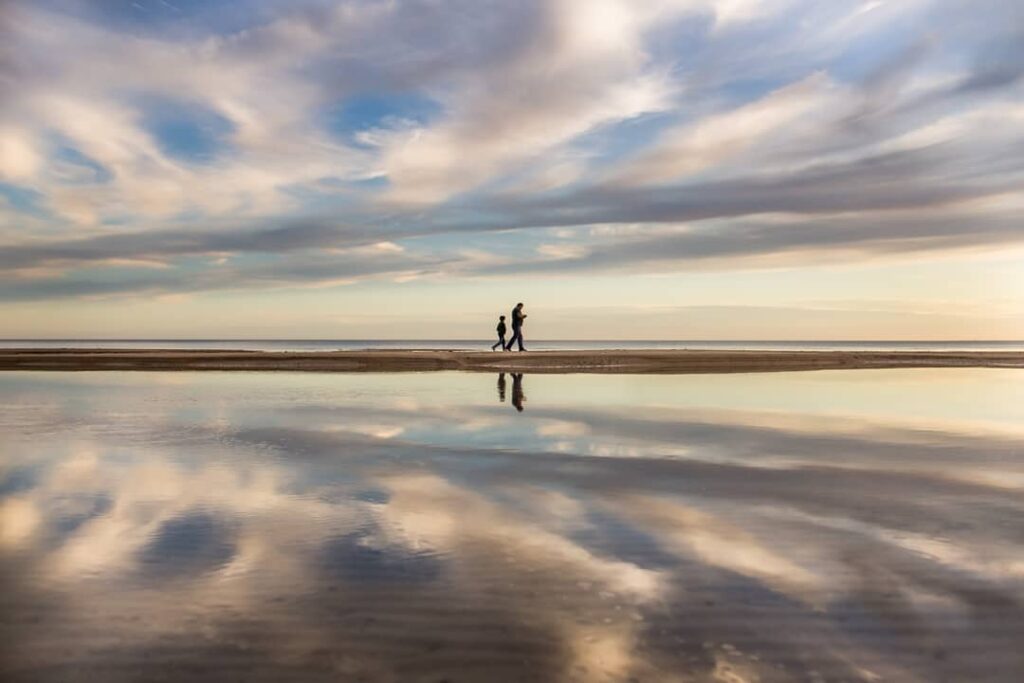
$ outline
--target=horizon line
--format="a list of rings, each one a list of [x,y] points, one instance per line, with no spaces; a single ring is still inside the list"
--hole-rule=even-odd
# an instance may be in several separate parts
[[[491,337],[468,338],[326,338],[248,337],[141,337],[137,338],[121,337],[18,337],[14,338],[0,338],[0,342],[82,341],[111,342],[138,342],[157,341],[180,342],[247,342],[433,342],[487,342]],[[896,343],[989,343],[1024,342],[1024,338],[991,338],[987,339],[969,338],[925,339],[851,339],[793,338],[789,339],[773,338],[646,338],[642,339],[608,338],[537,338],[530,340],[535,343],[558,342],[655,342],[659,343],[710,342],[806,343],[871,343],[875,342]]]

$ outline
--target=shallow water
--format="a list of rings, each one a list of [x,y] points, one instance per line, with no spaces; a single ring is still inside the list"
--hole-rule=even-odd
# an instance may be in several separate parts
[[[947,369],[676,376],[418,374],[0,373],[0,679],[7,681],[249,680],[486,681],[1021,681],[1024,673],[1024,370]]]

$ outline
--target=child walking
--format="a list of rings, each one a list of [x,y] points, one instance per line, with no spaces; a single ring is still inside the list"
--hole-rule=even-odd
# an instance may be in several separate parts
[[[505,316],[501,315],[496,329],[498,337],[498,342],[491,346],[493,352],[499,345],[504,351],[505,343],[505,337],[506,331]]]

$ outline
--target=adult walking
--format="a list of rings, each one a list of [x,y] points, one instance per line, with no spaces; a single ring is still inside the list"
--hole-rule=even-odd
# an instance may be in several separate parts
[[[511,316],[511,320],[513,335],[504,349],[511,350],[514,343],[518,342],[518,350],[522,352],[526,350],[523,345],[523,341],[522,328],[527,314],[523,313],[523,308],[524,304],[520,301],[512,311]]]

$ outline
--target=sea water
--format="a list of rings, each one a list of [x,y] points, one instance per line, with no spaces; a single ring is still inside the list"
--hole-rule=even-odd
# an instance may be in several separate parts
[[[0,678],[5,681],[122,680],[611,681],[1024,680],[1024,370],[914,369],[720,375],[629,376],[598,375],[0,372]]]

